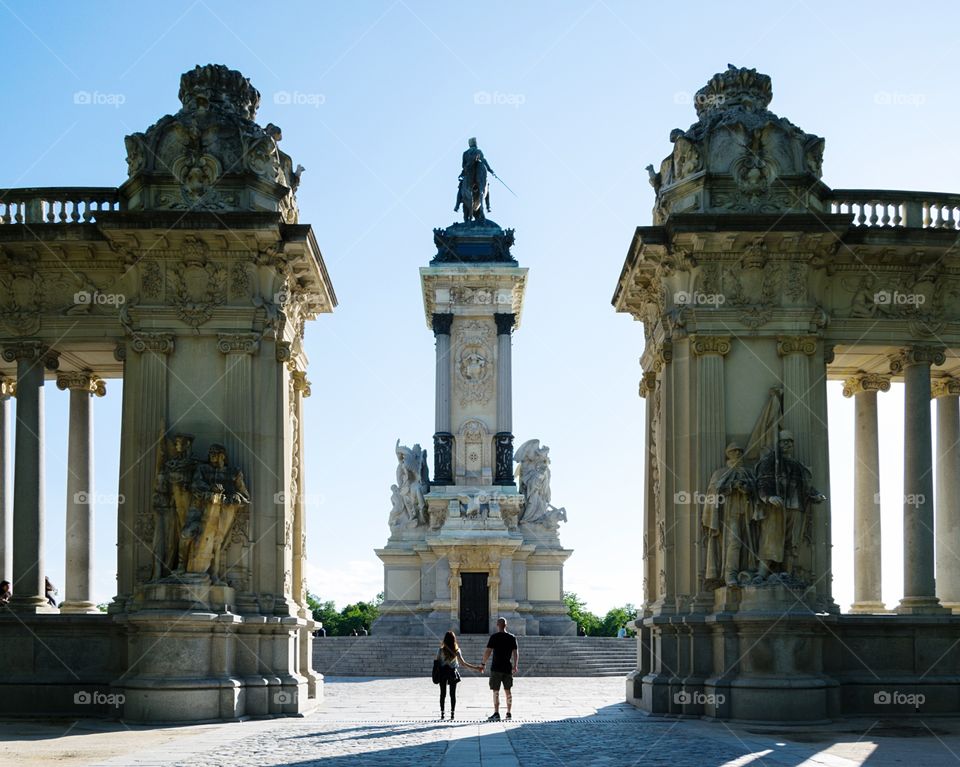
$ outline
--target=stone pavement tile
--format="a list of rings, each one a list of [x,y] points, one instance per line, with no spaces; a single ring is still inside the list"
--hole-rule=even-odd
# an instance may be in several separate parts
[[[26,767],[55,764],[59,767],[280,767],[339,767],[349,765],[368,767],[540,767],[609,765],[613,767],[888,767],[936,767],[960,764],[960,720],[842,721],[828,726],[785,728],[649,717],[622,702],[623,682],[617,679],[527,678],[516,682],[513,721],[485,722],[492,708],[492,695],[481,679],[464,680],[458,693],[457,721],[438,720],[438,689],[427,679],[327,679],[324,705],[305,717],[183,727],[148,728],[107,722],[59,723],[0,722],[0,765]]]

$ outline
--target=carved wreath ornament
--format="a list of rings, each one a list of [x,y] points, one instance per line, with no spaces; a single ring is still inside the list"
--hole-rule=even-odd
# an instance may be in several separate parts
[[[491,329],[488,323],[472,321],[464,324],[460,332],[460,342],[456,360],[459,386],[461,394],[460,405],[465,406],[472,402],[486,403],[491,395],[492,371],[492,352],[490,347]]]

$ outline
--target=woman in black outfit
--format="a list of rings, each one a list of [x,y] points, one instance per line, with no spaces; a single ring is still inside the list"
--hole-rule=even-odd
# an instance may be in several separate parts
[[[455,635],[453,631],[446,631],[437,656],[441,664],[440,675],[440,718],[444,720],[444,711],[447,687],[449,683],[451,708],[450,720],[454,719],[456,703],[456,686],[460,680],[459,667],[461,663],[466,667],[477,672],[481,672],[481,667],[468,662],[463,658]]]

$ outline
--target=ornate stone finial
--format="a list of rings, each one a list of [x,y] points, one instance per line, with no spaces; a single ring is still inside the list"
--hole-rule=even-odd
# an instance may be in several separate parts
[[[889,376],[875,373],[869,373],[862,371],[858,371],[856,375],[850,377],[844,381],[843,392],[843,396],[849,398],[857,394],[864,392],[889,391],[891,384]]]
[[[61,390],[71,390],[84,391],[90,394],[102,397],[106,395],[106,389],[105,382],[98,376],[94,374],[89,370],[77,371],[62,372],[58,374],[56,382],[57,387]]]
[[[209,64],[204,66],[197,65],[193,70],[182,74],[178,96],[183,106],[183,111],[202,111],[208,109],[217,109],[235,113],[248,120],[254,120],[259,106],[260,93],[240,72],[218,64]]]
[[[765,109],[772,99],[772,81],[768,75],[758,73],[756,69],[739,68],[729,63],[727,70],[714,75],[706,85],[697,92],[694,102],[698,118],[718,109],[727,109],[740,106],[748,111],[760,111]]]

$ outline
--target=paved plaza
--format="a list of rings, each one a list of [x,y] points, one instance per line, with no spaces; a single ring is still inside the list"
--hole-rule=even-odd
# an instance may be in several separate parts
[[[883,721],[851,720],[825,727],[772,728],[650,717],[623,703],[623,680],[615,678],[523,678],[516,681],[514,721],[486,723],[492,707],[485,681],[471,677],[460,684],[456,722],[438,720],[437,689],[428,679],[328,678],[321,709],[303,718],[157,728],[89,720],[54,722],[0,722],[0,766],[5,767],[155,766],[210,767],[344,765],[442,765],[500,767],[511,765],[668,765],[675,767],[770,765],[784,766],[821,765],[832,767],[911,765],[929,767],[960,764],[960,720],[949,719]]]

